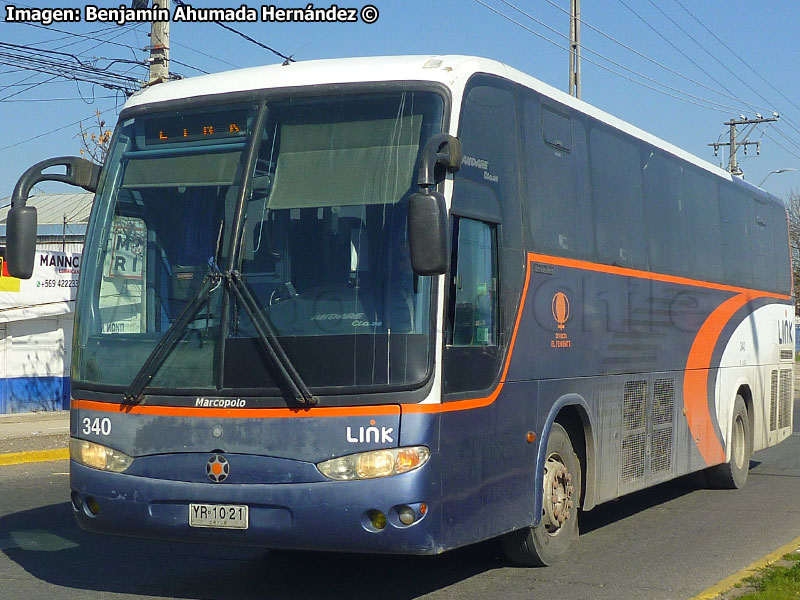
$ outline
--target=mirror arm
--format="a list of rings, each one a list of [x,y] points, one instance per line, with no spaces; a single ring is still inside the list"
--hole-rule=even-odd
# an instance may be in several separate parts
[[[36,183],[46,180],[57,181],[79,186],[90,192],[95,192],[97,188],[102,166],[78,157],[58,157],[42,161],[27,169],[19,179],[14,189],[11,199],[11,207],[25,207],[31,190]],[[66,174],[46,173],[42,171],[55,166],[66,166]]]
[[[438,184],[435,173],[437,165],[443,165],[451,173],[457,172],[460,168],[462,156],[460,142],[457,138],[445,133],[440,133],[431,137],[423,150],[420,161],[417,183],[421,190],[427,190],[434,187]]]

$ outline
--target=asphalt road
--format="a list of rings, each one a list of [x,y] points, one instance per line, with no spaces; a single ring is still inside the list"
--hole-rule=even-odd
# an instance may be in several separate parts
[[[748,485],[740,491],[717,491],[698,489],[691,478],[684,478],[604,505],[583,516],[581,537],[572,561],[544,569],[513,569],[502,559],[495,543],[490,542],[431,558],[271,552],[250,549],[201,546],[98,536],[80,531],[72,517],[68,499],[67,461],[0,466],[0,598],[25,600],[47,598],[349,598],[406,598],[459,599],[499,597],[504,599],[563,598],[676,600],[690,597],[800,535],[800,432],[782,444],[754,455]],[[800,430],[800,402],[795,411],[795,431]]]

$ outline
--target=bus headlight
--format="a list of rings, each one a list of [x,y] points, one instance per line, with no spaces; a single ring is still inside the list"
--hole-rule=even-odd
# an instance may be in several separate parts
[[[424,446],[397,448],[371,451],[346,456],[318,463],[317,467],[322,474],[330,479],[343,481],[379,478],[403,473],[419,468],[427,462],[430,456],[430,449]]]
[[[70,455],[71,459],[83,465],[96,469],[120,473],[124,471],[132,464],[133,458],[119,451],[99,444],[84,440],[74,438],[70,438]]]

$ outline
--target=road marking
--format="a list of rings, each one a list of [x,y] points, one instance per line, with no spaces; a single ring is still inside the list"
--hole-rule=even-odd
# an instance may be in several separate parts
[[[0,454],[0,466],[14,465],[19,464],[35,462],[42,462],[64,460],[69,458],[69,448],[59,448],[61,449],[8,453]]]
[[[783,556],[800,548],[800,537],[798,537],[781,547],[728,577],[708,588],[689,600],[710,600],[727,591],[746,578],[754,574],[759,570],[777,561]]]

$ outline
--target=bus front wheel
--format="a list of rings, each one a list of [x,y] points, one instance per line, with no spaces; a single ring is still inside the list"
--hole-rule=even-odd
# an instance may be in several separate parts
[[[554,423],[551,429],[547,445],[543,483],[543,503],[541,523],[537,526],[509,533],[502,538],[502,548],[507,558],[514,564],[522,566],[547,566],[557,561],[566,555],[571,545],[578,537],[578,513],[581,494],[581,473],[580,464],[566,430],[558,423]]]

